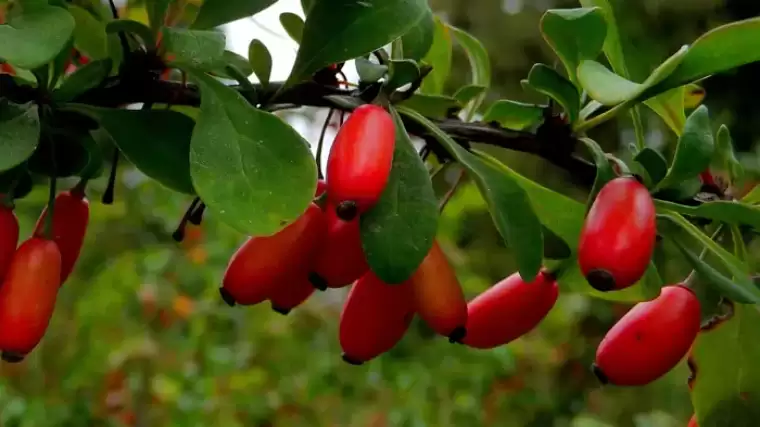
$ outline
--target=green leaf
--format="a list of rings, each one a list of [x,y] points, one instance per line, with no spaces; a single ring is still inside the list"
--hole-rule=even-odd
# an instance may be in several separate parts
[[[464,50],[469,60],[470,66],[471,84],[485,87],[486,88],[490,87],[491,81],[491,66],[488,52],[480,41],[465,31],[453,26],[448,25],[458,43]],[[485,92],[469,103],[467,107],[467,120],[471,119],[485,98]]]
[[[658,114],[677,136],[681,136],[686,118],[684,109],[685,87],[679,87],[644,101],[644,104]]]
[[[508,245],[514,249],[520,274],[526,281],[532,281],[536,276],[542,264],[543,250],[542,226],[533,210],[530,200],[524,189],[513,179],[481,154],[476,155],[461,147],[436,125],[418,113],[404,108],[403,113],[426,128],[437,141],[468,171],[468,175],[473,179],[488,205],[491,215],[498,230]]]
[[[224,33],[213,31],[204,31],[165,27],[163,30],[164,36],[164,45],[168,54],[173,55],[171,62],[175,64],[179,67],[190,67],[208,71],[223,60],[223,54],[226,42]]]
[[[658,184],[657,189],[671,187],[697,175],[708,167],[715,149],[710,120],[707,107],[703,105],[695,110],[686,120],[683,133],[679,139],[672,163],[665,178]]]
[[[702,187],[702,183],[699,176],[694,176],[678,183],[671,187],[658,190],[656,185],[652,190],[653,196],[660,199],[678,201],[692,200],[700,191]]]
[[[261,83],[264,87],[268,86],[270,80],[272,67],[272,58],[270,53],[266,46],[259,39],[253,39],[249,46],[249,62],[254,72]]]
[[[714,160],[710,163],[718,170],[727,172],[731,183],[741,182],[744,177],[744,172],[743,167],[737,158],[734,151],[732,139],[728,127],[721,124],[716,136],[716,143]]]
[[[602,9],[594,7],[594,8],[558,9],[547,10],[541,19],[540,24],[543,37],[563,63],[571,81],[576,82],[576,70],[580,61],[588,59],[595,59],[601,51],[605,41],[607,32],[607,26]]]
[[[478,85],[466,85],[461,87],[457,90],[453,96],[456,99],[462,104],[466,104],[475,99],[485,94],[485,91],[488,89],[484,86]]]
[[[750,304],[754,304],[760,302],[760,288],[757,288],[751,280],[742,281],[745,286],[741,286],[722,274],[703,260],[693,253],[682,243],[676,239],[673,240],[680,251],[695,271],[703,278],[704,282],[713,287],[723,296],[739,303]]]
[[[194,186],[198,194],[210,209],[224,222],[243,233],[255,236],[272,235],[297,219],[307,208],[313,197],[317,183],[316,164],[307,142],[291,127],[277,116],[254,108],[235,90],[204,74],[192,71],[188,72],[198,84],[201,91],[201,113],[193,131],[190,155],[190,168]]]
[[[277,2],[277,0],[204,0],[196,17],[191,27],[195,29],[207,29],[215,27],[243,18],[252,16],[266,9]]]
[[[69,108],[87,115],[98,121],[103,129],[108,133],[125,157],[146,175],[170,189],[187,194],[194,194],[195,192],[190,175],[190,144],[194,123],[192,119],[178,112],[167,110],[134,110],[102,108],[70,103]]]
[[[413,27],[405,34],[401,37],[404,58],[411,59],[417,61],[422,60],[428,52],[432,46],[435,29],[435,19],[431,10],[420,20],[418,24]]]
[[[165,17],[170,4],[172,0],[147,0],[146,7],[150,27],[154,34],[158,33],[159,29],[163,26]]]
[[[21,199],[25,197],[30,193],[34,186],[33,180],[26,166],[22,164],[8,171],[0,172],[0,194],[9,194],[12,190],[14,199]]]
[[[604,105],[594,100],[590,100],[581,110],[578,117],[582,120],[586,120],[590,116],[600,109]]]
[[[591,191],[588,197],[587,205],[587,211],[591,207],[597,195],[604,185],[616,177],[615,173],[606,154],[598,144],[593,140],[589,138],[580,138],[592,155],[596,166],[596,177]]]
[[[432,45],[422,61],[434,68],[426,77],[421,86],[420,91],[425,94],[437,95],[442,94],[451,69],[453,44],[450,31],[448,27],[437,15],[434,19],[435,26]]]
[[[362,245],[368,263],[373,272],[386,283],[399,284],[408,279],[417,269],[431,248],[437,231],[438,219],[438,206],[428,172],[407,134],[402,121],[395,110],[391,109],[396,131],[396,141],[391,175],[379,201],[373,208],[361,216],[360,222]]]
[[[301,0],[301,5],[305,16],[309,14],[308,13],[316,0]]]
[[[149,27],[142,23],[137,21],[126,19],[120,19],[109,22],[106,26],[106,32],[109,34],[115,34],[119,32],[124,32],[132,34],[138,37],[147,48],[151,48],[156,46],[156,41],[152,31]]]
[[[751,427],[756,425],[760,412],[760,367],[757,362],[760,357],[760,328],[756,327],[760,321],[760,314],[756,306],[734,304],[732,316],[701,332],[694,343],[691,353],[691,361],[695,369],[691,392],[691,397],[699,427]]]
[[[360,81],[370,83],[378,82],[388,71],[388,66],[386,65],[373,62],[366,58],[360,57],[355,59],[355,65]]]
[[[666,176],[668,169],[667,161],[660,152],[650,147],[645,147],[644,149],[638,152],[634,158],[634,167],[637,163],[645,171],[648,179],[650,188],[655,186]]]
[[[389,60],[388,79],[386,86],[389,90],[396,90],[419,79],[421,71],[416,62],[412,60]]]
[[[739,227],[735,225],[731,225],[730,227],[734,249],[734,254],[741,262],[751,263],[751,259],[749,254],[741,231]],[[749,270],[754,272],[754,269],[750,263],[749,266]]]
[[[74,38],[74,46],[83,54],[92,60],[104,59],[108,57],[108,37],[105,24],[98,19],[86,10],[74,5],[70,5],[68,10],[74,19],[76,24],[73,34]]]
[[[12,169],[26,160],[33,154],[38,145],[41,128],[37,105],[31,102],[24,104],[16,104],[0,98],[0,150],[3,154],[0,158],[0,172]]]
[[[309,77],[315,72],[331,64],[345,61],[371,52],[386,45],[406,33],[421,21],[430,11],[427,0],[334,0],[332,1],[317,1],[310,10],[303,32],[303,40],[298,51],[293,68],[285,85],[291,85]]]
[[[462,106],[455,98],[442,95],[428,95],[418,93],[403,101],[397,105],[405,107],[418,112],[430,118],[443,119],[452,115],[461,110]]]
[[[650,300],[658,296],[663,283],[655,265],[651,261],[644,275],[637,283],[625,289],[613,292],[605,292],[599,291],[590,286],[581,272],[576,256],[565,261],[567,267],[561,270],[557,279],[561,292],[570,292],[586,294],[596,298],[610,301],[625,302],[637,302]]]
[[[736,68],[742,65],[755,62],[760,60],[760,18],[753,18],[727,24],[716,28],[704,34],[695,41],[688,50],[688,54],[683,59],[677,68],[665,79],[648,91],[647,95],[652,95],[699,80],[708,76]]]
[[[577,89],[571,82],[550,67],[544,64],[535,64],[531,69],[528,76],[527,84],[536,91],[550,97],[559,103],[564,109],[569,118],[570,122],[575,122],[578,117],[580,106],[580,97]]]
[[[62,84],[52,94],[54,100],[58,102],[64,102],[69,101],[88,90],[99,86],[110,74],[112,67],[112,61],[109,57],[104,59],[94,60],[80,67],[73,73],[65,78]]]
[[[543,117],[543,108],[539,105],[523,103],[507,99],[495,101],[488,109],[484,115],[482,121],[487,123],[496,122],[502,127],[515,130],[523,130],[539,122]]]
[[[282,26],[291,39],[300,44],[303,36],[304,26],[304,22],[302,18],[296,14],[289,12],[285,12],[279,15],[279,20]]]
[[[222,58],[209,66],[208,72],[213,75],[216,76],[229,79],[236,79],[236,76],[229,72],[228,67],[233,67],[242,74],[243,77],[247,78],[254,72],[248,60],[244,57],[234,52],[226,50],[222,54]]]
[[[0,57],[18,68],[33,69],[48,63],[64,48],[72,35],[75,27],[75,20],[68,11],[60,7],[49,6],[40,3],[31,7],[24,6],[24,11],[20,13],[10,13],[6,24],[0,25]]]
[[[586,8],[598,7],[601,11],[604,17],[606,24],[606,35],[603,46],[604,53],[615,72],[627,78],[628,74],[621,42],[621,38],[613,9],[607,0],[579,0],[580,4]]]
[[[50,177],[52,176],[63,178],[76,176],[86,169],[92,159],[88,148],[96,146],[88,131],[56,128],[54,129],[43,130],[38,147],[28,161],[29,170],[33,173]]]
[[[755,206],[741,202],[733,201],[720,201],[706,202],[696,206],[689,206],[663,200],[656,199],[655,204],[658,208],[665,209],[685,215],[693,217],[704,218],[736,225],[749,225],[756,229],[760,230],[760,207]]]

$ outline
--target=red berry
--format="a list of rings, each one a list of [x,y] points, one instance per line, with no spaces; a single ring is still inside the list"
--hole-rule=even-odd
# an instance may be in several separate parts
[[[514,273],[493,286],[478,296],[468,304],[468,315],[466,329],[467,333],[462,341],[466,345],[476,348],[487,349],[506,344],[529,332],[541,322],[553,307],[558,297],[558,287],[555,278],[544,272],[540,272],[536,279],[530,283],[524,282],[518,273]]]
[[[702,183],[705,185],[717,186],[711,173],[709,169],[705,169],[707,170],[702,171],[699,176]]]
[[[57,245],[61,254],[61,272],[60,285],[64,283],[72,272],[81,252],[89,221],[89,203],[82,193],[75,191],[66,191],[58,194],[54,203],[52,231],[52,239]],[[34,234],[37,237],[43,237],[48,210],[46,206],[37,222]]]
[[[411,289],[407,284],[389,285],[381,281],[375,274],[370,271],[360,278],[355,284],[350,291],[341,313],[339,338],[343,353],[343,358],[346,362],[357,365],[370,360],[391,349],[401,340],[409,326],[414,314],[412,300]]]
[[[338,132],[330,150],[327,166],[327,177],[329,181],[328,192],[329,200],[339,209],[340,217],[348,220],[372,207],[379,199],[387,183],[390,174],[395,143],[395,129],[393,119],[385,109],[376,105],[366,104],[356,108]]]
[[[328,207],[326,214],[327,220],[327,233],[316,255],[313,271],[311,278],[314,287],[321,289],[328,287],[337,288],[349,285],[358,279],[369,270],[362,247],[358,217],[348,221],[341,220],[332,207]]]
[[[319,179],[317,183],[317,188],[315,193],[315,197],[319,197],[320,196],[327,191],[327,183],[324,179]]]
[[[588,214],[581,232],[578,250],[578,256],[580,268],[590,285],[601,291],[609,291],[629,287],[638,281],[644,274],[652,257],[656,238],[655,208],[650,194],[646,187],[633,177],[619,177],[606,184],[599,193]]]
[[[314,293],[315,289],[310,282],[305,274],[299,274],[291,279],[287,279],[278,284],[272,292],[269,298],[271,302],[272,309],[277,312],[285,315],[304,302]]]
[[[636,304],[627,314],[610,329],[598,347],[594,369],[600,380],[617,385],[626,386],[645,385],[659,378],[675,367],[688,352],[700,329],[700,304],[694,293],[683,285],[670,285],[662,288],[661,293],[656,299]]]
[[[688,427],[699,427],[697,422],[696,415],[692,415],[687,426]]]
[[[460,284],[454,271],[438,243],[434,242],[433,246],[416,271],[408,281],[412,289],[416,311],[429,326],[439,334],[448,337],[453,341],[460,341],[465,334],[465,326],[467,322],[468,308]]]
[[[0,203],[0,281],[4,278],[11,264],[18,243],[19,231],[19,227],[17,218],[11,207],[7,207]],[[0,195],[1,200],[3,195]]]
[[[221,290],[222,297],[230,304],[252,305],[257,304],[267,299],[282,281],[301,272],[306,277],[318,243],[322,240],[325,230],[324,212],[313,202],[301,217],[272,236],[254,237],[248,239],[233,255],[226,269]]]
[[[0,289],[0,349],[4,352],[3,359],[19,361],[36,347],[43,337],[53,313],[60,282],[61,255],[55,242],[36,237],[32,237],[20,245],[13,258],[10,268]]]
[[[0,63],[0,73],[5,73],[16,76],[16,73],[14,67],[7,63]]]

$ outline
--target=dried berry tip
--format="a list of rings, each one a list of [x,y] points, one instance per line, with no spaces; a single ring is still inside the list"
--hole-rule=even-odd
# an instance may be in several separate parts
[[[637,174],[633,174],[632,177],[637,180],[640,184],[645,185],[645,183],[643,177]]]
[[[344,201],[337,205],[336,210],[336,215],[341,219],[345,221],[350,221],[354,219],[358,213],[356,203],[352,201]]]
[[[587,282],[594,288],[599,291],[606,292],[614,290],[616,287],[615,281],[612,275],[608,271],[601,269],[594,269],[589,272],[586,277]]]
[[[310,283],[317,289],[321,291],[325,291],[327,289],[328,285],[325,279],[323,278],[319,275],[317,273],[311,272],[308,277]]]
[[[234,297],[223,287],[219,290],[222,300],[231,307],[234,307],[236,304]]]
[[[272,307],[272,310],[282,315],[288,315],[291,311],[291,309],[289,309],[281,308],[273,304],[272,303],[271,309]]]
[[[9,352],[3,351],[1,355],[0,354],[0,359],[8,363],[18,363],[24,360],[24,355],[19,354],[14,352]]]
[[[461,341],[466,335],[466,328],[462,326],[459,326],[452,331],[448,338],[450,343],[461,343]]]
[[[347,363],[355,366],[359,366],[363,364],[363,362],[352,358],[346,354],[344,353],[343,352],[342,357],[343,361]]]
[[[591,369],[593,373],[603,385],[605,385],[609,384],[609,380],[602,370],[594,363],[593,363],[591,367]]]
[[[183,224],[175,230],[172,234],[172,239],[179,243],[183,241],[185,235],[184,224]]]

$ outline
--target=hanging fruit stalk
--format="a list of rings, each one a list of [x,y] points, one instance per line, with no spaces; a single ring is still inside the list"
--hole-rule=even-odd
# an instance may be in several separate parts
[[[656,213],[652,198],[647,188],[634,177],[627,176],[613,179],[602,188],[589,211],[581,232],[578,250],[578,259],[581,270],[590,285],[600,291],[620,290],[635,284],[644,274],[651,259],[656,239]]]
[[[663,287],[657,299],[636,304],[628,313],[609,330],[597,349],[596,359],[593,369],[600,381],[622,386],[640,386],[650,383],[664,375],[676,366],[688,352],[700,329],[700,304],[695,294],[685,285],[679,284]]]
[[[0,194],[0,281],[5,277],[11,264],[14,253],[18,244],[19,232],[19,226],[17,218],[13,210],[12,202],[6,200],[6,196]]]

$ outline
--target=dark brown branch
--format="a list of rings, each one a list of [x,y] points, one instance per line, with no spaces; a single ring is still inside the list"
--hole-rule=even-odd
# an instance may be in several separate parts
[[[456,118],[432,119],[445,132],[466,148],[470,142],[480,143],[511,150],[529,153],[539,156],[568,172],[569,178],[581,185],[591,187],[595,176],[595,166],[574,155],[575,140],[568,130],[547,121],[537,133],[515,131],[484,123],[467,123]],[[101,86],[90,90],[77,98],[74,102],[104,107],[117,107],[134,103],[144,103],[200,106],[200,93],[195,85],[155,80],[140,80],[140,84],[115,77],[107,79]],[[257,96],[253,97],[238,86],[232,86],[247,99],[258,99],[261,104],[272,110],[287,104],[306,106],[327,107],[345,111],[350,110],[348,106],[340,104],[330,97],[334,96],[351,97],[358,105],[363,103],[355,92],[311,82],[302,83],[280,91],[282,83],[273,82],[267,86],[253,85]],[[27,102],[35,99],[35,91],[28,87],[18,85],[10,75],[0,75],[0,95],[16,102]],[[420,125],[410,120],[404,120],[409,132],[430,142],[434,141]]]

